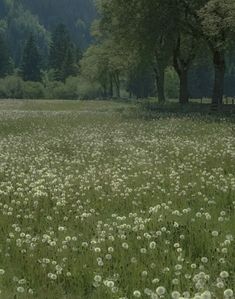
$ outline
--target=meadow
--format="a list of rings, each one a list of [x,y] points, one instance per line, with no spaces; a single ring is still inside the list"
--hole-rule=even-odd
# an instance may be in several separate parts
[[[215,118],[197,115],[157,114],[155,118],[139,117],[132,103],[63,101],[0,101],[0,299],[110,299],[159,298],[234,299],[235,284],[235,123],[230,119],[219,116]]]

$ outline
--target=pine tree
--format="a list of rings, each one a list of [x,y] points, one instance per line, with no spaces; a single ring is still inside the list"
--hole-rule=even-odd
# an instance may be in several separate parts
[[[29,38],[26,43],[23,54],[22,64],[21,68],[21,72],[23,80],[28,81],[33,81],[38,82],[36,81],[41,81],[41,70],[40,68],[41,64],[41,60],[34,36],[31,34]]]
[[[72,44],[70,47],[68,47],[64,60],[62,68],[62,72],[64,80],[67,78],[67,77],[76,75],[77,71],[76,61],[75,50]]]
[[[49,67],[54,70],[54,76],[55,80],[61,81],[65,81],[67,77],[71,76],[76,74],[77,70],[76,59],[77,61],[76,54],[76,50],[70,38],[69,33],[65,25],[59,24],[56,28],[52,35],[52,40],[50,48],[49,63]]]
[[[11,60],[8,49],[6,42],[1,34],[0,35],[0,77],[3,77],[10,73],[11,67]]]

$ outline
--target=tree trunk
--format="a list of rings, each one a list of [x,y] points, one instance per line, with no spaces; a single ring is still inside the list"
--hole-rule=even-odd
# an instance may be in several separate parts
[[[221,51],[216,50],[213,54],[214,62],[214,83],[212,100],[212,104],[217,105],[221,105],[223,102],[224,88],[225,68],[225,60],[224,53]]]
[[[113,77],[111,73],[110,76],[110,89],[109,94],[110,98],[113,98]]]
[[[117,85],[116,83],[117,91],[117,97],[120,98],[121,97],[120,92],[120,81],[119,74],[117,74]]]
[[[185,104],[189,103],[189,99],[188,82],[188,72],[189,64],[178,58],[177,54],[175,51],[173,59],[174,61],[174,68],[179,77],[180,82],[180,86],[179,101],[181,104]]]
[[[180,81],[180,88],[179,101],[181,104],[185,104],[189,103],[189,99],[188,82],[188,70],[186,69],[182,69],[184,70],[181,70],[179,75]]]
[[[190,65],[194,58],[195,57],[194,44],[193,39],[192,41],[192,45],[190,49],[189,48],[189,53],[185,58],[183,54],[182,55],[181,44],[181,37],[179,34],[175,48],[173,52],[173,66],[179,77],[180,82],[180,86],[179,101],[181,104],[185,104],[189,103],[189,98],[188,77],[188,73],[190,66]]]
[[[102,83],[103,93],[103,97],[106,98],[108,97],[108,89],[106,83],[104,83],[103,85]]]
[[[157,66],[154,68],[156,80],[157,91],[158,99],[160,103],[164,103],[166,102],[165,93],[165,68],[161,66]]]
[[[116,72],[114,75],[114,79],[116,90],[117,98],[120,98],[120,79],[119,72]]]

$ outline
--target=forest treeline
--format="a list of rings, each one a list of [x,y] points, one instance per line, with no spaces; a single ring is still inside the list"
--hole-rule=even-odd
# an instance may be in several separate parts
[[[141,98],[157,96],[160,102],[165,102],[167,98],[178,98],[180,103],[188,103],[190,98],[210,97],[215,104],[221,104],[224,96],[235,97],[235,2],[231,0],[147,0],[132,0],[128,1],[112,0],[96,0],[96,7],[89,1],[43,0],[39,1],[21,0],[0,0],[0,98],[105,98],[134,97]]]

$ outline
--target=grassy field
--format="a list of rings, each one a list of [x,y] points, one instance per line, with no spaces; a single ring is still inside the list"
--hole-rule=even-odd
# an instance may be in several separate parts
[[[158,113],[156,119],[140,118],[131,103],[53,101],[0,101],[0,298],[7,299],[106,299],[159,298],[232,299],[235,286],[235,125],[230,119],[175,114],[170,115]]]

